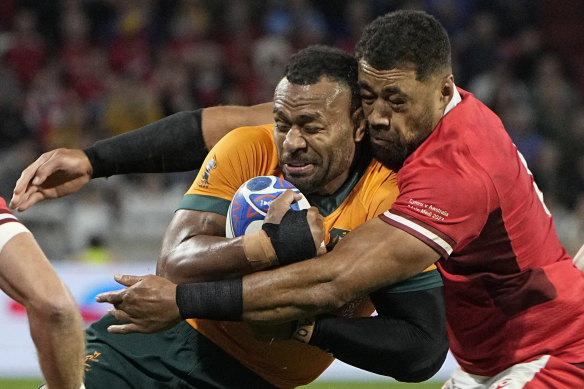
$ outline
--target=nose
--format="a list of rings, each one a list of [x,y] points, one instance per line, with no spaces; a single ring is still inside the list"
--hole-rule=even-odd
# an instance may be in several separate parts
[[[294,125],[287,133],[285,139],[283,143],[284,150],[290,152],[300,149],[306,148],[306,141],[303,136],[300,129]]]
[[[389,128],[391,120],[391,111],[385,102],[381,99],[377,99],[371,106],[370,112],[367,112],[367,119],[370,125],[375,128]]]

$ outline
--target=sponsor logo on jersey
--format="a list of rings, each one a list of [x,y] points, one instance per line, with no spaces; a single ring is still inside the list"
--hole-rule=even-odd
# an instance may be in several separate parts
[[[214,157],[209,161],[208,161],[205,167],[205,171],[204,172],[201,180],[198,185],[202,188],[208,188],[209,184],[208,180],[209,180],[210,175],[211,171],[215,169],[217,166],[215,159],[215,157]]]

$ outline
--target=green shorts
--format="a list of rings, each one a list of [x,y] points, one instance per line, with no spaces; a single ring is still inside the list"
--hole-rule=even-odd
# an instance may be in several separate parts
[[[112,334],[107,331],[107,326],[118,323],[114,316],[106,315],[86,329],[87,351],[85,366],[85,384],[87,389],[124,389],[128,388],[143,389],[147,388],[174,389],[199,388],[203,389],[217,388],[234,389],[238,388],[271,389],[276,388],[248,369],[185,322],[167,331],[154,334]]]

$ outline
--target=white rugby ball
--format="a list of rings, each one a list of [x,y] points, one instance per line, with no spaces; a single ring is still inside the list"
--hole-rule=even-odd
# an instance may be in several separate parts
[[[255,232],[260,230],[270,204],[274,199],[287,190],[290,189],[298,193],[302,194],[296,187],[283,178],[272,176],[259,176],[246,181],[237,191],[232,200],[228,210],[226,224],[226,237],[232,238]],[[291,209],[298,210],[307,209],[311,206],[303,195],[300,201],[291,204]]]

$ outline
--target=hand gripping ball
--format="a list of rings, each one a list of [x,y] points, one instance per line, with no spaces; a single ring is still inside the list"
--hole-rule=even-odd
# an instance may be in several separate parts
[[[226,237],[231,238],[255,232],[260,230],[264,219],[268,210],[270,203],[282,193],[289,189],[301,194],[301,192],[285,179],[273,176],[259,176],[246,181],[237,191],[232,200],[228,210],[226,224]],[[303,195],[301,200],[291,204],[291,209],[298,210],[307,209],[311,206]]]

